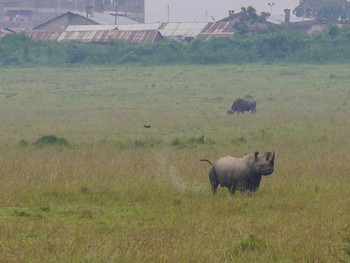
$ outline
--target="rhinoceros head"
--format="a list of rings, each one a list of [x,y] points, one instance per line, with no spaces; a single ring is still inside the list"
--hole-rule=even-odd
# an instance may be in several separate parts
[[[257,172],[265,176],[267,175],[271,175],[274,171],[274,166],[275,152],[268,152],[263,155],[260,155],[260,157],[258,152],[255,152],[254,156],[255,158],[255,168]]]

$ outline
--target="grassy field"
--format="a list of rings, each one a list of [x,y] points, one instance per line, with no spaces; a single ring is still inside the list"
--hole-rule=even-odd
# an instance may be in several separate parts
[[[350,262],[350,66],[338,65],[220,65],[212,66],[45,68],[0,69],[0,262]],[[203,157],[214,161],[224,155],[240,156],[257,150],[261,152],[276,150],[275,173],[263,179],[259,190],[253,194],[238,193],[231,198],[226,189],[220,188],[216,197],[212,196],[208,177],[209,165],[198,161]],[[227,115],[226,111],[237,97],[253,97],[257,102],[257,114]],[[69,146],[33,145],[42,136],[51,134],[68,140]]]

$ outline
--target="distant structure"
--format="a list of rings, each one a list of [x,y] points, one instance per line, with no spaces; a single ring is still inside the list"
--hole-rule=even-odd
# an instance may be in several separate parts
[[[88,17],[93,18],[96,13],[102,13],[106,11],[113,12],[119,16],[124,16],[141,23],[145,23],[145,0],[0,0],[0,28],[17,28],[30,29],[51,19],[67,12],[70,11],[82,13]]]

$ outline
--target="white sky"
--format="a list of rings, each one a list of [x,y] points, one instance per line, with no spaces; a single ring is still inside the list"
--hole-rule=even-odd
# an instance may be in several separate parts
[[[228,16],[228,10],[233,10],[238,13],[242,7],[252,6],[256,9],[258,14],[259,14],[263,11],[271,12],[271,8],[268,3],[270,3],[272,7],[272,14],[284,14],[284,9],[288,8],[292,10],[299,4],[300,0],[145,0],[146,23],[157,22],[168,22],[168,5],[169,7],[169,22],[211,22],[214,18],[216,21]]]

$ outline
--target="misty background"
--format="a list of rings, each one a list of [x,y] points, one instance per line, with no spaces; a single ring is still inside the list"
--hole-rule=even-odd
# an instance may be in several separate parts
[[[254,6],[258,13],[265,11],[275,15],[284,13],[285,8],[293,10],[299,3],[299,0],[214,0],[157,0],[145,0],[146,23],[157,22],[210,22],[219,20],[228,16],[228,10],[234,10],[236,13],[240,11],[242,7]]]

